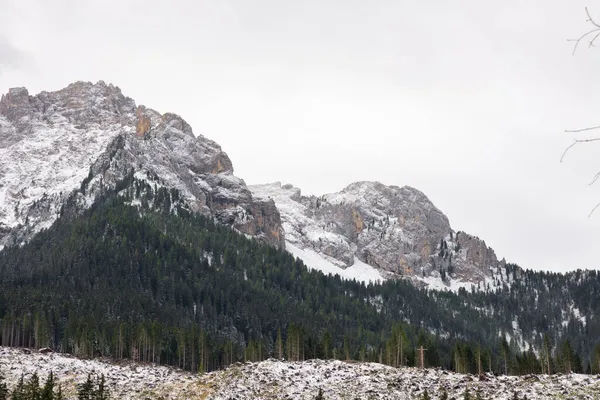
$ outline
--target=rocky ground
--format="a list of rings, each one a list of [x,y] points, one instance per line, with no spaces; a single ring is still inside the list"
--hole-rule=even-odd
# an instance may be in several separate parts
[[[106,375],[113,399],[213,399],[218,400],[241,399],[314,399],[321,388],[324,399],[420,399],[426,389],[433,400],[438,398],[445,388],[450,398],[463,399],[465,390],[470,390],[473,399],[479,389],[483,399],[498,400],[513,399],[515,391],[520,400],[526,396],[528,400],[547,399],[600,399],[600,375],[533,375],[521,377],[493,376],[489,375],[483,380],[473,376],[433,369],[395,368],[373,363],[366,363],[314,360],[302,362],[286,362],[271,360],[258,363],[237,364],[223,371],[217,371],[199,376],[171,368],[125,362],[116,363],[105,360],[82,360],[59,354],[43,354],[33,351],[0,347],[0,369],[12,388],[23,373],[27,377],[37,370],[42,382],[52,369],[69,398],[75,398],[76,384],[84,381],[88,373]]]

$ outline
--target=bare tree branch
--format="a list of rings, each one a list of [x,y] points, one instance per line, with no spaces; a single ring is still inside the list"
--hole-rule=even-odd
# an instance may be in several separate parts
[[[597,172],[592,181],[592,182],[589,183],[589,186],[593,185],[600,177],[600,172]]]
[[[595,43],[600,36],[600,24],[593,19],[587,7],[584,8],[587,16],[587,22],[591,24],[593,28],[582,35],[577,39],[573,39],[567,40],[575,42],[573,49],[573,55],[574,55],[581,41],[589,37],[592,37],[587,48],[595,47]],[[596,138],[580,139],[573,139],[573,143],[566,148],[561,157],[560,161],[561,163],[569,150],[579,143],[586,143],[600,141],[600,137],[594,137]],[[598,129],[600,129],[600,125],[596,126],[573,130],[566,130],[567,133],[577,133],[586,132]],[[600,172],[597,172],[589,185],[595,184],[600,178]],[[588,215],[588,219],[600,206],[600,203],[598,203],[591,211]]]
[[[590,127],[574,130],[565,130],[566,133],[578,133],[592,130],[599,129],[600,129],[600,125],[598,126]]]
[[[600,26],[591,16],[587,7],[585,7],[585,11],[588,18],[586,22],[591,23],[594,28],[585,33],[577,39],[571,39],[567,40],[575,43],[573,50],[573,55],[574,55],[581,41],[589,36],[594,35],[589,43],[589,47],[594,47],[596,41],[600,36]]]
[[[600,203],[598,203],[592,210],[588,215],[589,218],[599,206],[600,208]]]
[[[594,21],[594,20],[591,16],[587,7],[585,7],[585,11],[588,18],[589,19],[585,22],[590,22],[596,27],[600,29],[600,25]]]
[[[600,141],[600,136],[599,138],[581,139],[574,139],[573,143],[569,146],[566,148],[561,157],[560,162],[562,163],[563,160],[566,154],[571,148],[580,143],[586,143]]]

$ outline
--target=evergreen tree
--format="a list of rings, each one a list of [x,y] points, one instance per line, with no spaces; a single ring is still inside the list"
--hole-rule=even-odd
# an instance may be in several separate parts
[[[596,345],[593,352],[593,356],[592,360],[590,364],[591,373],[593,373],[600,374],[600,344],[596,344]]]
[[[88,374],[86,381],[82,383],[77,385],[78,400],[94,400],[94,384],[92,380],[91,374]]]
[[[56,381],[54,375],[52,371],[51,370],[44,384],[41,394],[41,399],[44,400],[53,400],[55,396],[54,393],[54,389]]]
[[[64,397],[62,391],[62,386],[63,385],[59,384],[58,389],[55,395],[55,400],[64,400]]]
[[[478,387],[476,391],[475,398],[475,400],[483,400],[483,397],[482,392],[480,387]]]
[[[323,355],[325,359],[330,359],[331,357],[332,340],[331,335],[328,330],[325,330],[325,332],[323,335],[322,343],[323,351]]]
[[[25,395],[27,400],[41,400],[41,393],[40,386],[39,377],[36,370],[32,375],[25,386]]]
[[[464,392],[463,396],[463,400],[472,400],[471,395],[471,394],[468,387],[467,387]]]
[[[0,371],[0,400],[8,400],[9,396],[9,393],[8,388],[6,382],[4,382],[4,377]]]
[[[106,386],[106,382],[104,374],[102,374],[98,380],[97,378],[97,388],[93,393],[93,399],[96,400],[108,400],[110,396],[108,389]]]
[[[276,344],[275,346],[277,350],[278,359],[283,359],[283,343],[281,330],[280,326],[277,331],[277,335]]]
[[[448,394],[446,389],[444,387],[441,392],[439,400],[448,400]]]
[[[431,398],[428,393],[427,389],[425,389],[421,397],[422,400],[431,400]]]
[[[317,396],[313,399],[316,400],[324,400],[324,396],[323,393],[322,388],[319,388],[319,390]]]
[[[545,369],[547,374],[552,374],[551,362],[552,358],[552,347],[550,343],[550,340],[547,334],[544,335],[543,344],[543,352],[546,359],[545,362],[546,367]]]
[[[27,400],[27,396],[25,386],[24,380],[24,376],[22,374],[16,386],[16,387],[13,391],[11,397],[12,400]]]
[[[565,374],[570,374],[573,370],[573,364],[574,356],[572,348],[569,339],[565,339],[562,346],[561,353],[561,359],[563,366]]]
[[[501,341],[501,348],[503,361],[503,365],[504,375],[508,375],[509,370],[510,350],[508,342],[507,342],[505,337],[503,336],[502,340]]]

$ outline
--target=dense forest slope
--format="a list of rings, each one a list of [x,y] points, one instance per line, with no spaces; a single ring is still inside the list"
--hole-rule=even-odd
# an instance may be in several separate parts
[[[523,373],[541,371],[545,364],[539,361],[546,347],[551,350],[551,371],[588,368],[595,357],[593,346],[600,341],[597,325],[598,304],[593,295],[598,291],[597,275],[593,272],[564,275],[528,273],[508,264],[504,272],[512,283],[494,292],[440,292],[417,288],[405,280],[387,281],[377,285],[345,280],[306,268],[303,262],[285,251],[250,238],[189,210],[178,192],[129,176],[82,214],[61,218],[22,247],[9,247],[0,252],[0,344],[7,346],[50,347],[83,357],[107,356],[162,363],[192,370],[213,370],[240,360],[260,360],[274,355],[298,360],[318,357],[378,361],[394,365],[416,365],[415,347],[426,346],[426,365],[476,372],[479,359],[488,371]],[[558,310],[571,306],[570,318]],[[592,296],[581,295],[583,289]]]

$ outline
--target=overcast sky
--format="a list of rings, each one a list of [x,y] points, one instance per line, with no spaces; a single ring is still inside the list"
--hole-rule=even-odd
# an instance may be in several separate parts
[[[24,85],[33,93],[61,88],[76,80],[111,82],[136,101],[162,112],[173,111],[183,116],[198,132],[220,143],[234,163],[236,174],[250,184],[280,181],[294,184],[310,195],[337,191],[356,180],[376,180],[389,185],[410,185],[423,191],[449,217],[452,227],[478,236],[495,249],[498,256],[527,268],[557,270],[600,267],[597,250],[600,242],[600,211],[588,219],[587,215],[600,200],[600,186],[587,186],[600,167],[600,143],[577,147],[559,164],[560,155],[574,137],[563,130],[600,124],[600,50],[583,47],[572,57],[572,43],[566,42],[589,29],[582,0],[507,0],[499,2],[468,0],[389,1],[345,0],[210,0],[206,1],[0,0],[0,91]],[[600,3],[589,5],[600,22]]]

